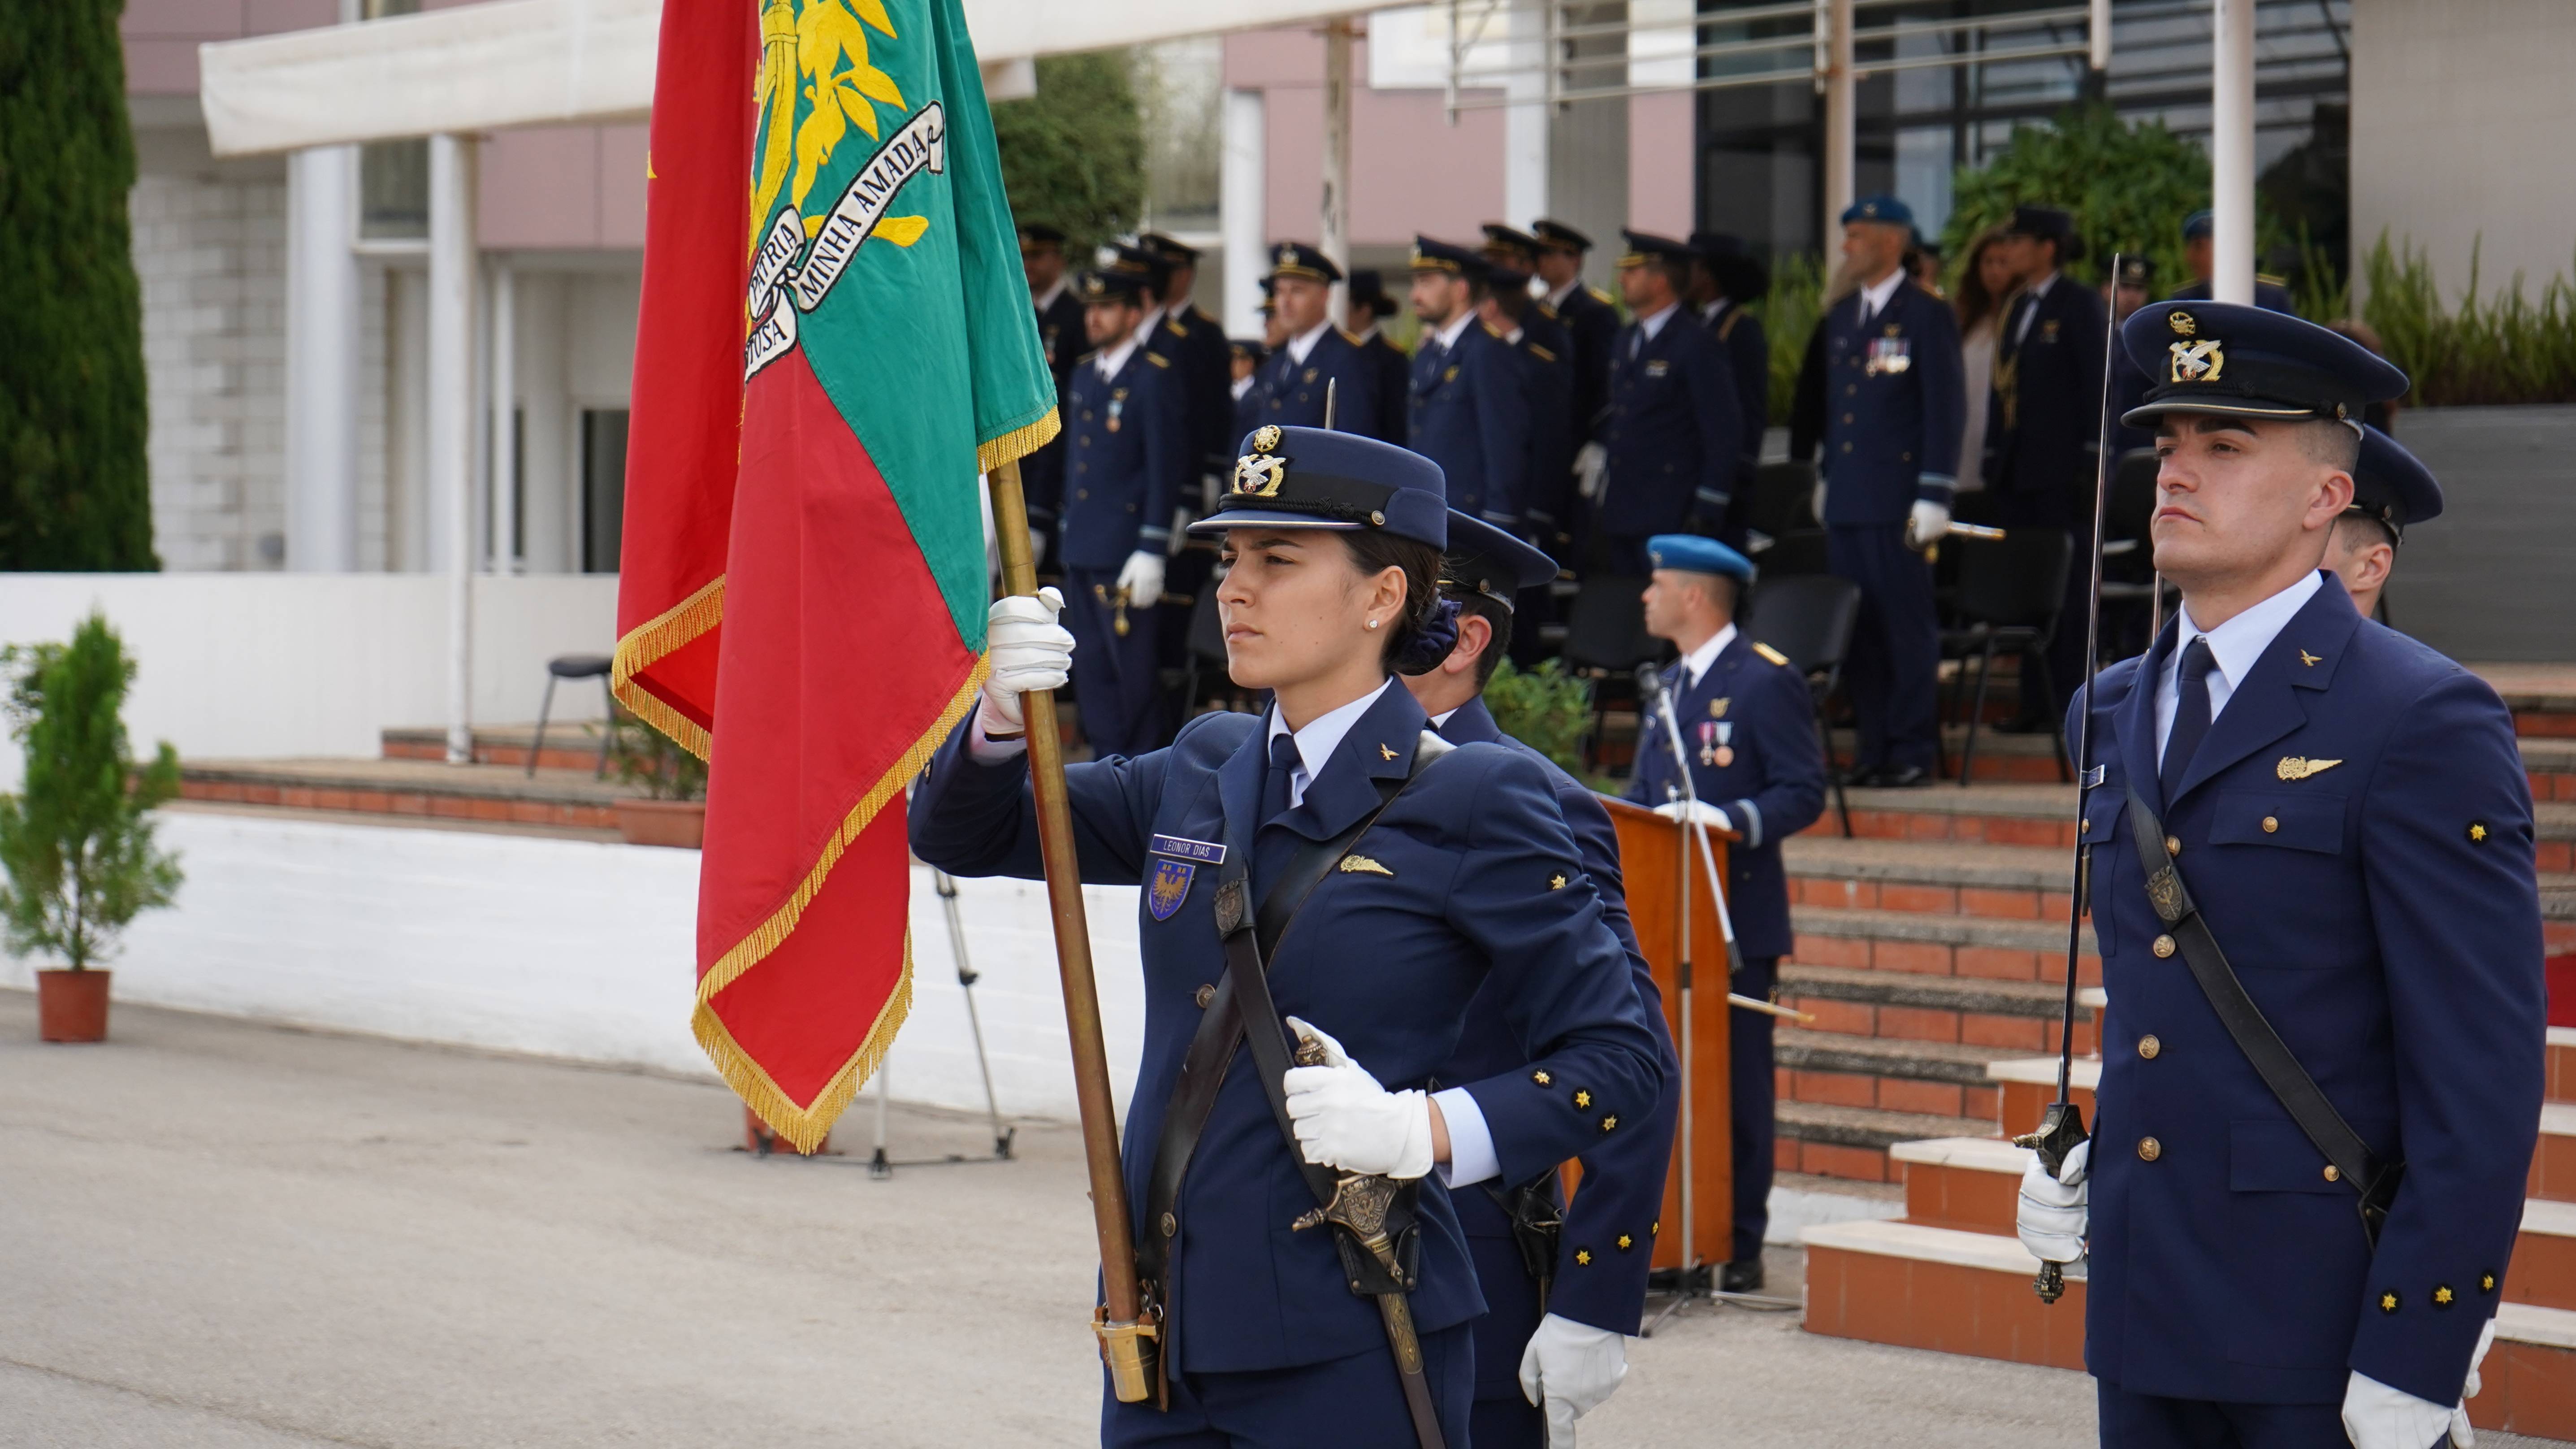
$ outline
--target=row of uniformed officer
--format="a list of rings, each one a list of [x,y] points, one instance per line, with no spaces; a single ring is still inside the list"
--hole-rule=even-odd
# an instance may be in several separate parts
[[[1438,464],[1446,478],[1450,505],[1505,530],[1523,529],[1528,502],[1530,417],[1525,403],[1521,367],[1510,343],[1483,319],[1478,307],[1492,286],[1490,265],[1479,251],[1418,236],[1410,259],[1412,308],[1422,325],[1411,367],[1407,446]]]
[[[1379,435],[1377,364],[1335,320],[1331,305],[1332,288],[1344,280],[1340,267],[1317,249],[1295,241],[1276,244],[1271,251],[1273,298],[1283,340],[1256,377],[1248,419],[1252,427],[1264,425],[1325,428],[1371,436]]]

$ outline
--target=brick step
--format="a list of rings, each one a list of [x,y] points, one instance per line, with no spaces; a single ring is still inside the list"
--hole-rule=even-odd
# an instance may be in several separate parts
[[[1897,1180],[1889,1170],[1888,1149],[1897,1143],[1922,1139],[1925,1135],[1964,1136],[1990,1131],[1988,1122],[1972,1118],[1782,1100],[1775,1109],[1775,1169],[1845,1180],[1884,1182]]]
[[[2576,737],[2525,736],[2518,741],[2535,799],[2539,801],[2576,801]]]
[[[1999,1121],[1999,1087],[1986,1075],[1995,1051],[1967,1045],[1802,1030],[1784,1027],[1775,1032],[1774,1053],[1778,1100]]]
[[[2064,922],[1936,913],[1903,909],[1851,909],[1799,906],[1791,912],[1796,938],[1792,961],[1801,965],[1829,966],[1935,976],[1952,976],[2022,982],[2064,981],[2066,933]],[[2099,983],[2100,967],[2089,926],[2081,934],[2080,978],[2087,984]]]
[[[595,772],[600,761],[600,720],[550,721],[538,768]],[[534,724],[483,726],[472,730],[473,763],[525,767],[536,740]],[[444,727],[389,728],[380,732],[380,754],[383,759],[445,762],[447,741]]]
[[[2000,1134],[2008,1137],[2035,1131],[2056,1095],[2057,1056],[2052,1055],[2001,1060],[1989,1064],[1988,1075],[1998,1086]],[[2072,1063],[2069,1079],[2069,1098],[2080,1109],[2087,1125],[2098,1119],[2094,1098],[2102,1063],[2096,1056],[2079,1055]]]
[[[2013,1238],[1897,1220],[1813,1225],[1800,1233],[1808,1252],[1805,1329],[1822,1335],[2070,1369],[2082,1368],[2085,1284],[2073,1279],[2059,1303],[2044,1306],[2030,1288],[2039,1264]],[[2576,1438],[2576,1398],[2566,1387],[2576,1380],[2576,1312],[2507,1301],[2498,1309],[2496,1342],[2482,1372],[2485,1390],[2468,1404],[2477,1427],[2552,1438]]]
[[[1791,965],[1780,968],[1781,1000],[1814,1016],[1802,1025],[1815,1032],[1985,1048],[2000,1057],[2054,1050],[2058,1044],[2064,990],[2050,983],[1939,976],[1880,970]],[[2080,1054],[2092,1052],[2094,1011],[2103,999],[2096,990],[2080,992],[2075,1046]]]
[[[541,770],[531,779],[521,768],[498,765],[449,765],[418,760],[309,759],[237,761],[210,760],[183,762],[180,795],[185,800],[374,815],[387,815],[582,829],[615,829],[617,801],[640,793],[610,782],[594,781],[587,772]]]

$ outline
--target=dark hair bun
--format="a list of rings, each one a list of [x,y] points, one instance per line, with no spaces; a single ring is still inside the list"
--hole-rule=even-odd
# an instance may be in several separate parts
[[[1396,673],[1411,676],[1426,673],[1439,666],[1455,648],[1459,635],[1460,604],[1455,599],[1442,597],[1426,622],[1420,626],[1404,644],[1391,664]]]

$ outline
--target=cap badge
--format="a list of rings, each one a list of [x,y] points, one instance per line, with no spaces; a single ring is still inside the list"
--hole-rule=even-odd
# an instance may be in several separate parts
[[[1233,479],[1232,492],[1241,495],[1267,498],[1276,497],[1285,478],[1287,459],[1277,455],[1254,453],[1239,457]]]
[[[2178,311],[2169,315],[2168,322],[2172,331],[2179,336],[2188,337],[2196,335],[2196,320],[2187,312]]]
[[[1282,439],[1281,430],[1276,426],[1264,426],[1256,431],[1253,436],[1253,447],[1256,452],[1267,453],[1274,451]]]
[[[2223,372],[2224,359],[2220,340],[2212,338],[2196,342],[2177,342],[2170,345],[2171,360],[2170,381],[2176,383],[2217,382]],[[2177,322],[2186,320],[2177,315]]]

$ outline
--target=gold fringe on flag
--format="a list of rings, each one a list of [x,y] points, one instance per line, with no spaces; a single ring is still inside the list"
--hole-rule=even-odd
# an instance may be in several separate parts
[[[1003,434],[980,445],[978,451],[979,470],[989,474],[1007,463],[1024,457],[1053,440],[1060,433],[1061,425],[1057,409],[1051,407],[1037,421]]]
[[[636,674],[717,626],[722,620],[725,576],[720,575],[668,610],[620,638],[613,653],[611,688],[614,697],[638,717],[704,761],[711,757],[710,731],[687,718],[635,680]]]

